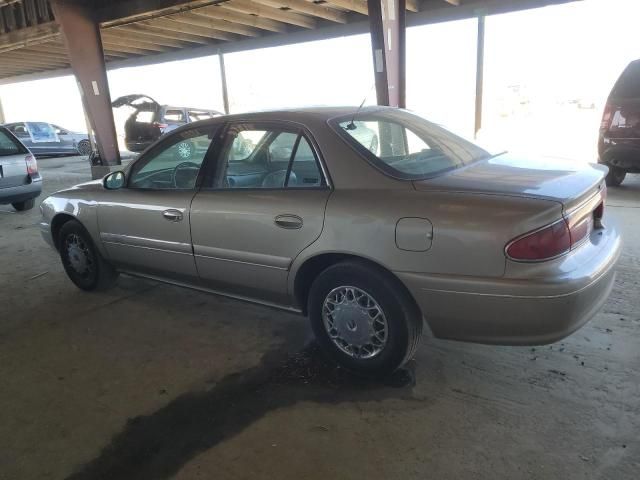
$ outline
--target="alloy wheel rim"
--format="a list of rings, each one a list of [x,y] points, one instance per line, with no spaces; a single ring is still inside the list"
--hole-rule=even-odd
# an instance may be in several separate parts
[[[89,275],[93,270],[93,261],[86,243],[78,234],[72,234],[67,237],[66,242],[67,258],[69,266],[79,275],[85,277]]]
[[[370,359],[380,354],[384,349],[388,340],[388,323],[383,310],[373,296],[358,287],[352,286],[340,286],[330,291],[325,298],[322,309],[322,318],[325,329],[333,343],[344,353],[356,359]]]

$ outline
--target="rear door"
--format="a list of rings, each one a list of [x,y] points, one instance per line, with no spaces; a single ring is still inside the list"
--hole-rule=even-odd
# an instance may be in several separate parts
[[[0,127],[0,199],[2,196],[1,189],[23,185],[29,181],[25,158],[28,154],[26,148],[18,141],[4,128]]]
[[[281,304],[287,302],[287,277],[293,259],[320,236],[323,227],[325,210],[330,191],[317,150],[307,132],[289,125],[256,123],[250,124],[234,123],[228,130],[217,164],[217,171],[211,183],[206,183],[193,200],[191,214],[192,240],[198,272],[205,285],[213,289]]]
[[[64,153],[61,141],[58,135],[57,135],[55,127],[48,123],[44,122],[25,122],[26,129],[30,140],[29,147],[32,152],[37,155],[52,155]]]

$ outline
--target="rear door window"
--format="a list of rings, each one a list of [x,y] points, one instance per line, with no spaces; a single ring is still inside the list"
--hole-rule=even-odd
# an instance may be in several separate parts
[[[170,123],[174,123],[185,122],[185,112],[180,109],[167,109],[165,112],[165,121]]]
[[[613,90],[611,96],[615,98],[640,98],[640,61],[637,61],[630,64],[620,77]]]
[[[203,120],[205,120],[213,118],[213,114],[211,112],[203,111],[192,111],[192,110],[188,112],[189,117],[189,121],[192,122]]]
[[[319,165],[319,161],[304,134],[296,128],[269,127],[263,128],[251,125],[238,125],[229,129],[227,144],[223,151],[221,166],[223,170],[219,183],[221,188],[232,189],[239,189],[324,187],[326,184]]]
[[[18,136],[19,137],[24,137],[28,138],[29,134],[26,127],[23,123],[18,123],[20,124],[15,124],[8,127],[14,135]]]

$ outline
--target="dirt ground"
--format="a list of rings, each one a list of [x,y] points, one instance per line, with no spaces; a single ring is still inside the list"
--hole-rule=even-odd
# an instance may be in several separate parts
[[[67,280],[57,256],[42,240],[38,230],[39,210],[17,214],[10,206],[0,206],[0,480],[55,479],[161,480],[166,479],[496,479],[638,479],[640,464],[640,175],[630,176],[621,189],[610,189],[606,216],[622,230],[625,241],[615,289],[603,310],[588,325],[561,343],[537,348],[480,346],[425,338],[409,368],[378,384],[355,378],[325,363],[314,347],[305,319],[294,315],[157,283],[122,277],[114,290],[97,295],[80,292]],[[41,159],[46,194],[90,178],[85,159]]]

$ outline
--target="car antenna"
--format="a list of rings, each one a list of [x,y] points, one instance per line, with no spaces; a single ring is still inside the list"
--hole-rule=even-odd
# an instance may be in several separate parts
[[[363,107],[370,92],[373,87],[367,93],[361,103],[357,110],[354,113],[351,120],[344,129],[348,130],[355,130],[357,127],[354,122],[355,118],[360,111]]]

